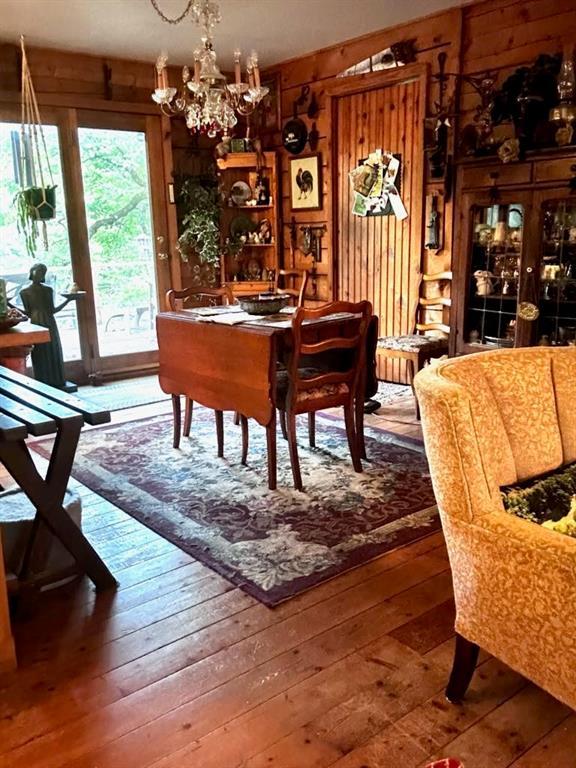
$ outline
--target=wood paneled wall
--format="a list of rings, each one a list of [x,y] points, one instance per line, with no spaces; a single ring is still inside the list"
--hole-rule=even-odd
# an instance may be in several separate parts
[[[420,235],[422,230],[423,126],[423,103],[426,93],[426,70],[421,64],[360,77],[342,79],[336,92],[331,92],[329,102],[336,135],[333,140],[334,190],[332,201],[333,219],[333,254],[337,262],[336,299],[359,301],[368,298],[372,303],[374,312],[380,319],[380,333],[386,336],[412,333],[418,294],[418,277],[420,270]],[[368,153],[378,147],[393,147],[401,159],[401,197],[410,215],[401,222],[394,215],[362,217],[353,214],[354,195],[348,175]],[[406,377],[405,361],[378,358],[378,378],[402,381]]]
[[[309,56],[289,61],[271,70],[269,74],[279,73],[280,78],[282,123],[293,115],[293,103],[300,95],[302,87],[308,85],[315,96],[320,111],[314,120],[307,117],[308,102],[298,109],[298,116],[311,128],[314,122],[319,133],[318,151],[322,153],[323,173],[323,209],[315,212],[292,212],[290,204],[288,180],[289,154],[282,148],[280,132],[268,137],[267,145],[278,150],[281,156],[282,180],[282,211],[284,222],[284,261],[289,264],[291,256],[287,227],[293,215],[298,227],[310,223],[327,225],[328,230],[322,242],[322,260],[318,267],[320,278],[318,282],[319,299],[326,301],[332,297],[333,252],[331,230],[328,220],[328,196],[332,194],[332,171],[330,157],[332,134],[331,118],[326,109],[326,95],[332,86],[342,81],[336,76],[349,67],[373,55],[402,40],[415,38],[419,63],[428,65],[430,73],[436,70],[437,55],[443,50],[447,55],[447,70],[458,71],[460,64],[461,14],[460,8],[427,17],[409,24],[384,30],[314,53]],[[450,206],[445,211],[441,202],[441,207],[446,234],[445,250],[434,258],[433,271],[446,269],[450,264],[452,217]],[[297,250],[296,263],[297,268],[311,268],[311,257],[305,257]],[[438,190],[441,185],[432,185],[423,180],[426,185],[425,193],[431,193],[434,186]],[[428,102],[436,96],[433,85],[428,91]]]
[[[267,146],[277,148],[282,157],[283,213],[285,226],[293,215],[299,225],[310,222],[328,224],[328,197],[332,195],[333,170],[330,166],[330,142],[337,139],[332,134],[331,119],[325,109],[326,93],[340,72],[400,40],[416,38],[417,62],[428,64],[431,76],[437,71],[437,55],[442,51],[447,53],[446,71],[451,73],[478,74],[490,69],[497,72],[499,85],[517,67],[531,63],[539,53],[560,52],[566,43],[576,41],[576,0],[486,0],[465,7],[442,12],[406,25],[381,31],[286,62],[270,71],[280,75],[282,122],[291,118],[294,100],[299,96],[302,86],[308,85],[315,96],[320,108],[318,116],[313,121],[306,116],[307,104],[299,109],[299,115],[310,127],[314,121],[320,135],[318,150],[323,156],[324,205],[322,210],[313,212],[292,212],[290,206],[288,179],[288,155],[282,147],[280,133],[268,137]],[[431,273],[450,268],[452,253],[452,224],[458,200],[444,205],[442,184],[433,182],[424,174],[422,181],[425,201],[433,194],[438,194],[443,233],[443,248],[439,254],[423,248],[424,232],[418,246],[422,271]],[[319,287],[320,297],[325,300],[332,298],[333,250],[329,227],[323,245]],[[478,97],[469,85],[462,84],[455,107],[462,113],[458,122],[463,125],[471,119]],[[429,79],[427,102],[428,110],[437,98],[438,92],[434,79]],[[310,268],[311,260],[297,253],[297,266]],[[433,284],[422,289],[424,295],[437,295],[439,286]],[[445,308],[443,319],[434,314],[427,319],[449,321],[449,311]],[[290,257],[289,240],[285,236],[284,257],[287,262]],[[452,78],[450,88],[454,87],[456,79]],[[395,300],[402,301],[404,297],[400,295]]]

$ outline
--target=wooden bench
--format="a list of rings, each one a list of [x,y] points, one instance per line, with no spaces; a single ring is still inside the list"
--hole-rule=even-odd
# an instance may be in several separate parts
[[[110,414],[96,405],[60,391],[0,365],[0,461],[36,509],[36,516],[21,571],[25,576],[35,534],[40,521],[44,523],[55,537],[60,541],[99,590],[115,587],[117,582],[92,546],[66,512],[63,503],[72,468],[81,430],[84,424],[96,425],[110,422]],[[25,441],[29,436],[40,437],[54,433],[55,439],[46,475],[42,476],[36,467]],[[5,584],[0,582],[0,667],[9,666],[13,651],[8,618]],[[4,583],[4,569],[0,549],[0,580]]]

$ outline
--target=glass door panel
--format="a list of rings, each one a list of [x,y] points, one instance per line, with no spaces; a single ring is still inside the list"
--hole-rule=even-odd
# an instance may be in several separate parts
[[[60,294],[68,290],[72,282],[72,268],[62,174],[58,128],[53,125],[44,125],[44,136],[57,194],[56,217],[46,223],[48,249],[44,245],[41,224],[37,252],[33,258],[27,253],[23,235],[18,232],[17,211],[14,199],[20,188],[18,177],[18,159],[20,143],[20,123],[0,123],[0,275],[7,280],[9,298],[14,305],[23,307],[18,292],[28,284],[28,277],[31,265],[39,261],[48,267],[46,283],[53,288],[55,306],[65,301]],[[65,361],[80,361],[81,353],[76,302],[70,302],[55,316],[60,335]],[[27,187],[39,182],[29,175],[24,181]]]
[[[465,320],[466,341],[472,345],[513,346],[515,341],[517,307],[520,288],[519,281],[524,225],[524,207],[521,203],[513,203],[485,205],[474,205],[472,211],[472,238],[468,294],[469,298]]]
[[[576,346],[576,201],[571,198],[546,200],[542,205],[541,214],[542,230],[541,234],[539,315],[538,326],[538,342],[544,345],[567,345]]]
[[[158,297],[146,137],[145,131],[81,127],[78,130],[95,307],[99,357],[119,356],[156,350],[155,316],[158,309]]]

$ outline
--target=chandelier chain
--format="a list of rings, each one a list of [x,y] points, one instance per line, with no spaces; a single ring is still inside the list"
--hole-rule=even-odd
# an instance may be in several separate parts
[[[158,0],[150,0],[152,5],[162,20],[170,24],[177,24],[181,22],[188,14],[191,10],[194,2],[194,0],[188,0],[187,4],[183,12],[178,16],[174,18],[170,18],[163,13],[158,4]]]

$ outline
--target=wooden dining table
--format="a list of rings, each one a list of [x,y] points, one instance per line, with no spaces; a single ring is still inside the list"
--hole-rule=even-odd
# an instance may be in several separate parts
[[[276,487],[276,375],[279,364],[286,364],[292,347],[291,319],[289,315],[278,316],[228,325],[202,320],[192,309],[159,313],[156,320],[159,351],[159,384],[166,394],[187,397],[200,404],[217,411],[232,411],[253,419],[266,428],[268,456],[268,486],[273,491]],[[323,334],[334,332],[334,324],[339,325],[339,333],[353,335],[359,319],[353,315],[335,315],[308,326],[309,340],[320,340]],[[366,395],[371,396],[377,389],[375,354],[377,330],[377,318],[373,318],[375,327],[366,372]]]

